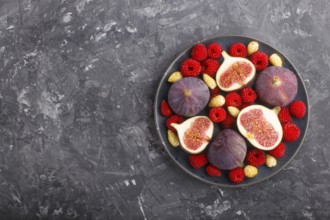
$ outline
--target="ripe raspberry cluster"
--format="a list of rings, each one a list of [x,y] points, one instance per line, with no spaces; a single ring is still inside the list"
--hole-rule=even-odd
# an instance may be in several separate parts
[[[222,46],[219,44],[214,42],[214,43],[209,44],[207,47],[203,44],[196,44],[192,49],[190,54],[192,58],[189,58],[183,61],[180,68],[181,72],[184,77],[192,76],[194,77],[200,75],[201,73],[205,73],[211,76],[212,77],[214,77],[220,65],[218,60],[222,55]]]
[[[202,74],[208,74],[208,83],[204,80],[210,91],[210,101],[208,105],[208,116],[210,120],[224,129],[232,128],[237,130],[236,123],[236,118],[239,111],[249,106],[260,102],[252,84],[246,86],[237,91],[229,92],[221,92],[218,86],[214,87],[216,74],[221,64],[223,48],[221,44],[214,42],[207,45],[200,43],[193,46],[190,52],[190,57],[184,60],[180,66],[180,71],[174,72],[168,81],[172,83],[186,77],[197,77],[202,78]],[[307,110],[305,103],[301,100],[295,100],[287,106],[282,106],[278,114],[278,118],[282,126],[283,136],[282,141],[273,149],[268,151],[249,146],[242,166],[227,171],[223,171],[209,162],[207,156],[204,152],[196,154],[189,154],[187,159],[192,169],[204,169],[206,174],[213,177],[219,177],[225,174],[232,183],[237,184],[241,183],[247,178],[253,178],[258,174],[258,170],[261,166],[274,167],[279,159],[285,156],[286,151],[286,147],[285,143],[293,142],[299,139],[301,132],[296,120],[304,118]],[[282,65],[282,59],[276,54],[269,57],[265,52],[259,50],[259,44],[254,41],[247,45],[240,42],[235,42],[228,47],[228,52],[231,56],[247,58],[252,62],[258,74],[270,65],[277,66]],[[160,114],[166,118],[165,123],[168,130],[172,131],[172,136],[177,134],[176,130],[170,125],[173,123],[181,124],[186,119],[179,115],[175,114],[165,99],[160,102]],[[215,96],[216,98],[211,101]]]

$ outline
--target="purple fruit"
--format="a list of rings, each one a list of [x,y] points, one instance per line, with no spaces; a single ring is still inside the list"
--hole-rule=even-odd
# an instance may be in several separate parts
[[[298,86],[297,79],[296,75],[290,70],[286,68],[277,66],[271,66],[262,71],[258,76],[255,85],[256,92],[261,101],[272,106],[285,106],[292,102],[296,95],[298,90]]]
[[[210,97],[210,93],[208,88],[204,82],[201,79],[193,77],[186,77],[174,83],[170,88],[168,94],[168,102],[172,110],[177,114],[183,116],[190,117],[196,115],[204,109],[208,103]]]
[[[225,129],[218,134],[209,146],[207,154],[208,159],[211,164],[221,169],[226,170],[230,170],[237,167],[241,165],[246,155],[247,149],[246,143],[243,137],[235,131],[230,129]]]

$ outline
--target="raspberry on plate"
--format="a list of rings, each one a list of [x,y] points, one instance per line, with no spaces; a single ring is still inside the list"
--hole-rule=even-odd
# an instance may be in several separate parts
[[[204,73],[208,74],[209,76],[213,77],[215,76],[220,65],[218,61],[213,59],[207,59],[202,62],[202,68],[201,72]]]
[[[233,169],[228,172],[228,176],[230,181],[237,184],[242,182],[244,181],[244,177],[245,177],[243,169],[240,167],[238,167]]]
[[[272,150],[268,151],[268,155],[269,154],[274,157],[276,158],[280,158],[284,156],[286,149],[286,145],[285,147],[284,143],[280,143],[277,147]]]
[[[297,101],[292,102],[289,107],[289,112],[290,110],[291,115],[299,119],[303,118],[305,115],[306,111],[306,107],[303,101],[299,100],[295,100]]]
[[[191,57],[196,60],[199,61],[201,61],[207,58],[208,52],[207,54],[207,50],[204,44],[195,44],[197,45],[193,46],[191,53]]]
[[[220,170],[216,167],[211,164],[207,165],[206,169],[206,173],[210,176],[216,176],[214,177],[220,176],[222,175]]]
[[[239,94],[235,92],[230,92],[232,93],[228,93],[225,97],[226,102],[224,103],[228,106],[239,107],[242,103],[242,99],[240,95]]]
[[[253,103],[257,98],[256,92],[251,88],[245,88],[241,90],[242,101],[245,103]]]
[[[221,57],[222,53],[222,46],[219,44],[214,42],[207,46],[207,54],[209,58],[213,59],[217,59]]]
[[[259,149],[254,148],[254,149],[249,150],[246,155],[246,160],[247,164],[257,167],[262,165],[264,164],[266,159],[266,155],[265,152]]]
[[[284,124],[283,126],[283,140],[288,142],[292,142],[298,139],[300,135],[300,131],[299,127],[295,124],[291,122]]]
[[[236,118],[229,114],[227,114],[225,119],[222,123],[222,126],[225,128],[230,128],[235,124]]]
[[[209,112],[209,117],[211,120],[211,121],[216,123],[223,122],[225,119],[227,115],[226,111],[221,107],[214,107],[216,108],[211,108]]]
[[[218,86],[217,85],[214,89],[210,90],[210,94],[212,95],[216,95],[220,94],[220,90]]]
[[[160,111],[163,116],[167,117],[171,115],[172,115],[173,112],[172,111],[170,107],[166,101],[167,100],[162,100],[160,107]]]
[[[171,116],[167,119],[165,123],[166,123],[167,128],[174,132],[176,132],[176,129],[171,126],[172,123],[178,123],[178,124],[182,123],[184,119],[180,116],[176,115],[173,115]]]
[[[201,71],[201,66],[199,62],[193,59],[189,58],[182,62],[180,70],[181,72],[184,77],[195,77],[199,75]]]
[[[286,107],[281,107],[281,109],[278,114],[279,122],[280,120],[281,124],[285,124],[292,121],[292,119],[288,108]]]
[[[264,69],[268,66],[268,55],[266,53],[259,51],[258,51],[254,53],[250,56],[251,63],[252,62],[256,68],[257,71],[260,71]]]
[[[208,163],[207,157],[205,153],[201,153],[199,154],[195,154],[197,155],[191,154],[189,155],[188,159],[189,163],[193,168],[198,169],[204,166]]]
[[[233,44],[232,44],[229,49],[229,53],[231,56],[238,57],[246,57],[247,55],[247,51],[246,46],[242,43],[238,42]]]

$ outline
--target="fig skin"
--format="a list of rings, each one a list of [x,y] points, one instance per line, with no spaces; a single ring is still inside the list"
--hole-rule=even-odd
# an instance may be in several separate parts
[[[168,94],[168,103],[173,111],[177,114],[183,116],[188,117],[195,116],[205,108],[208,103],[210,96],[210,91],[206,85],[201,79],[193,77],[186,77],[174,83],[170,88]]]
[[[262,71],[258,76],[255,83],[255,89],[258,96],[261,101],[271,106],[285,106],[292,102],[297,94],[298,90],[298,83],[296,75],[290,70],[286,68],[277,66],[271,66]]]
[[[247,151],[247,147],[246,143],[244,139],[240,134],[235,131],[231,129],[225,129],[218,134],[210,144],[208,148],[207,155],[209,162],[220,169],[226,170],[230,170],[239,166],[243,163]]]

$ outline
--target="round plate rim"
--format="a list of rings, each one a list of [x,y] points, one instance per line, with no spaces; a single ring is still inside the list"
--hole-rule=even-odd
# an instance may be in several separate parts
[[[219,36],[215,36],[207,38],[197,41],[191,45],[182,52],[176,56],[176,57],[170,64],[164,73],[168,72],[171,68],[173,64],[177,62],[177,60],[191,49],[192,45],[202,42],[210,41],[215,40],[221,38],[235,37],[242,38],[259,42],[273,49],[282,55],[293,68],[295,72],[299,77],[302,82],[302,86],[306,96],[307,115],[306,116],[306,128],[300,143],[296,150],[293,154],[291,158],[288,159],[281,168],[273,172],[269,175],[264,178],[255,181],[250,183],[244,183],[237,185],[234,184],[232,185],[217,183],[204,179],[186,169],[181,163],[176,160],[167,147],[163,139],[161,134],[160,129],[158,122],[158,110],[157,101],[159,97],[160,89],[165,79],[166,75],[164,74],[163,75],[157,87],[156,94],[154,101],[154,120],[158,136],[160,139],[164,148],[173,161],[185,172],[189,175],[205,183],[216,186],[231,188],[236,188],[250,186],[267,180],[277,174],[281,171],[291,162],[298,152],[304,142],[308,128],[309,124],[310,113],[309,108],[309,99],[307,91],[305,84],[301,75],[297,69],[289,59],[280,51],[269,44],[265,42],[254,37],[247,36],[241,35],[221,35]]]

